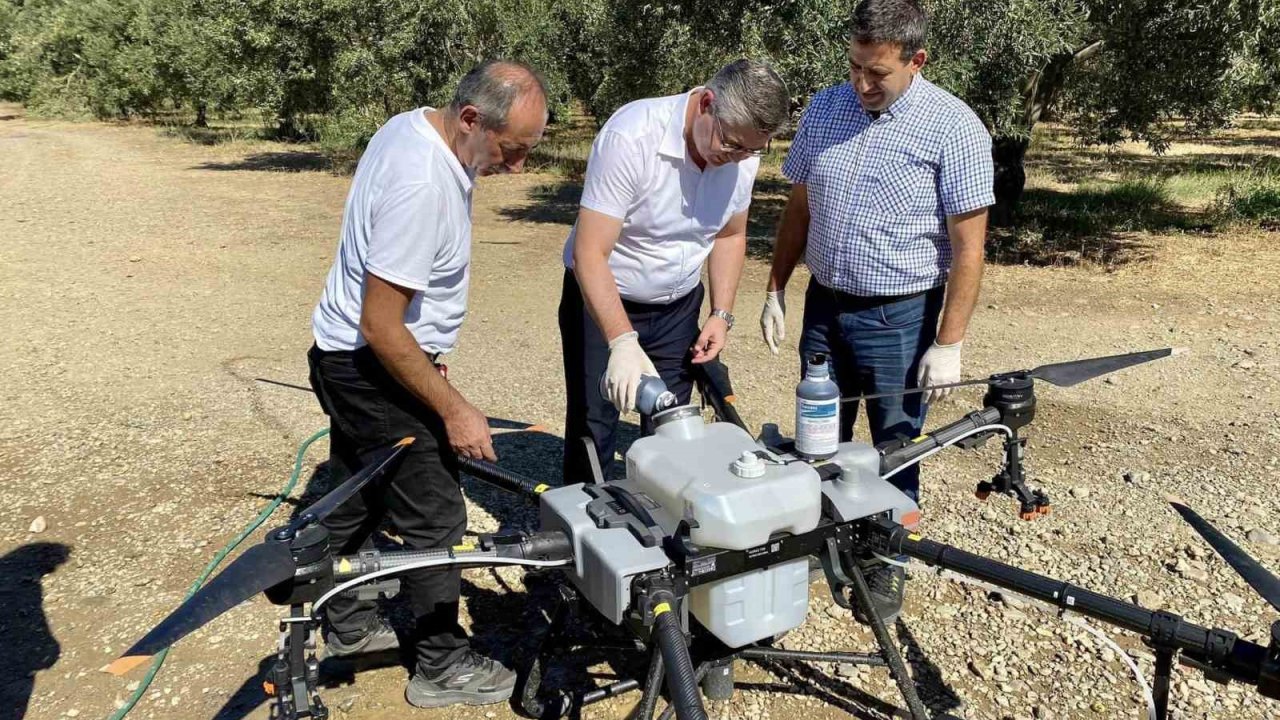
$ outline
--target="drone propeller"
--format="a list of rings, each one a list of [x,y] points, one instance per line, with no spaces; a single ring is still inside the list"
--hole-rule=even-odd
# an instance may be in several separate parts
[[[1266,569],[1224,534],[1193,510],[1180,498],[1169,496],[1168,500],[1172,506],[1214,549],[1247,583],[1275,609],[1280,610],[1280,579]]]
[[[1032,370],[994,375],[986,378],[841,398],[843,403],[892,396],[907,395],[935,390],[987,384],[1004,375],[1025,375],[1061,387],[1069,387],[1094,378],[1132,366],[1184,352],[1180,349],[1166,348],[1162,349],[1042,365]]]
[[[1162,349],[1042,365],[1030,371],[1030,376],[1060,387],[1070,387],[1085,381],[1126,368],[1183,352],[1182,349],[1166,348]]]
[[[115,675],[121,675],[146,662],[153,656],[223,613],[266,589],[291,578],[295,571],[293,559],[287,542],[269,541],[249,548],[221,573],[180,606],[117,659],[107,666],[106,671]]]
[[[406,437],[387,450],[383,451],[377,458],[363,469],[317,501],[299,513],[289,527],[291,531],[296,531],[313,522],[319,522],[354,495],[369,482],[382,475],[414,441],[414,437]]]
[[[112,674],[123,675],[161,651],[235,606],[264,591],[293,577],[297,568],[289,543],[297,531],[312,523],[320,521],[366,484],[382,475],[412,444],[413,438],[409,436],[383,452],[370,464],[315,503],[303,510],[286,529],[273,533],[261,544],[251,547],[187,600],[105,669]]]

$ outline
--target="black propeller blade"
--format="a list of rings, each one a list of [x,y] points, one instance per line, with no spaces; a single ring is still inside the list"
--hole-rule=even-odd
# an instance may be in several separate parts
[[[1179,498],[1170,496],[1168,500],[1172,506],[1214,549],[1236,572],[1275,609],[1280,610],[1280,579],[1262,566],[1229,538],[1188,506]]]
[[[1135,365],[1148,362],[1175,354],[1172,348],[1155,350],[1058,363],[1039,366],[1030,372],[1031,376],[1061,387],[1069,387],[1091,379]]]
[[[296,571],[288,541],[268,541],[251,547],[195,594],[181,605],[121,656],[107,667],[107,671],[116,675],[123,675],[161,651],[223,613],[259,593],[292,577]]]
[[[407,449],[415,439],[411,437],[406,437],[387,450],[346,481],[298,514],[296,519],[289,525],[290,529],[295,531],[308,524],[320,521],[360,490],[363,486],[382,475]]]
[[[132,647],[107,667],[107,671],[117,675],[124,674],[223,613],[257,594],[293,577],[296,567],[290,547],[290,540],[295,532],[310,524],[321,520],[371,481],[381,476],[408,449],[414,439],[409,436],[383,452],[373,461],[338,487],[301,512],[279,537],[272,537],[246,551],[156,626]]]
[[[493,435],[504,434],[523,431],[545,433],[548,429],[540,424],[533,424],[500,418],[488,417],[488,421]],[[262,377],[257,377],[255,381],[286,388],[293,389],[313,394],[313,389],[295,384]]]
[[[1062,387],[1068,387],[1122,369],[1172,355],[1181,354],[1181,350],[1165,348],[1155,350],[1043,365],[1029,371],[1023,371],[1026,375]],[[987,384],[1001,375],[995,375],[986,378],[915,388],[841,398],[842,402],[847,402],[893,396],[908,395],[938,389],[944,389]]]

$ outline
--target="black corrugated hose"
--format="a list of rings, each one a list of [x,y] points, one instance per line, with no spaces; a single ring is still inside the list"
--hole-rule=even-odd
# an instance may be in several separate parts
[[[703,706],[697,678],[679,620],[673,609],[676,600],[670,591],[660,590],[652,594],[655,618],[653,632],[665,666],[667,682],[671,703],[675,707],[678,720],[707,720],[707,714]]]

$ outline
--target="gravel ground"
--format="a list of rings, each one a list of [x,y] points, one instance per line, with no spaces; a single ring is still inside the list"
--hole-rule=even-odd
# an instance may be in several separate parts
[[[0,570],[7,651],[0,660],[0,718],[106,717],[140,677],[114,678],[98,670],[177,604],[202,565],[285,483],[297,444],[325,422],[311,397],[254,378],[304,384],[310,312],[331,259],[348,179],[314,171],[315,157],[285,145],[186,145],[145,128],[34,122],[5,105],[0,108],[0,302],[7,338],[0,368],[10,380],[0,394]],[[1280,311],[1280,247],[1273,232],[1229,235],[1124,236],[1146,260],[1103,270],[992,266],[965,353],[968,375],[1151,347],[1188,346],[1192,352],[1071,389],[1044,388],[1028,451],[1030,476],[1055,498],[1053,515],[1024,524],[1007,498],[978,503],[972,487],[997,469],[997,448],[945,453],[926,463],[924,531],[932,538],[1259,639],[1275,615],[1169,510],[1162,497],[1175,492],[1275,567],[1280,499],[1271,493],[1280,455]],[[560,281],[559,251],[573,208],[572,189],[551,176],[486,178],[477,190],[474,297],[450,378],[493,416],[544,423],[550,433],[499,437],[503,464],[558,483],[563,397],[555,313]],[[965,718],[1141,718],[1137,685],[1113,650],[1033,603],[991,592],[914,567],[899,637],[930,705]],[[271,655],[279,609],[257,598],[181,642],[131,718],[266,718],[258,671]],[[882,717],[896,696],[884,670],[740,665],[735,698],[710,707],[719,718]],[[742,322],[726,354],[747,421],[790,424],[802,293],[792,292],[787,354],[774,358],[755,335],[766,264],[749,261],[738,306]],[[465,601],[480,647],[511,659],[529,646],[542,622],[517,570],[466,574]],[[328,667],[326,699],[339,716],[364,719],[510,717],[505,705],[476,711],[410,712],[402,702],[403,669]],[[1180,718],[1270,718],[1280,707],[1239,686],[1222,687],[1184,670],[1177,675],[1175,707]],[[833,608],[822,586],[813,585],[809,622],[783,640],[787,648],[869,649],[870,634]],[[528,511],[468,482],[473,532],[528,523]],[[982,391],[970,389],[934,411],[938,424],[977,406]],[[308,459],[305,481],[312,496],[325,488],[322,441]],[[590,707],[583,717],[624,717],[635,697]],[[1150,676],[1152,660],[1133,636],[1111,633]]]

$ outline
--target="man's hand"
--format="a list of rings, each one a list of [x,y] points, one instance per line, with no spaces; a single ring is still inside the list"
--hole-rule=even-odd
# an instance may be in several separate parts
[[[609,400],[613,403],[620,413],[624,414],[635,409],[635,404],[641,377],[647,375],[658,376],[656,369],[638,342],[638,332],[631,331],[613,338],[609,343],[610,354],[607,367],[605,388]]]
[[[763,337],[773,354],[779,354],[779,343],[785,339],[785,290],[778,290],[766,292],[766,299],[760,320]]]
[[[714,360],[727,344],[728,324],[722,317],[713,316],[708,318],[702,329],[700,334],[692,348],[693,355],[692,362],[697,365]]]
[[[444,421],[449,442],[454,452],[460,456],[473,459],[480,459],[496,463],[497,457],[492,445],[492,440],[486,416],[469,402],[460,399],[442,417]]]
[[[923,387],[960,382],[961,378],[961,353],[963,342],[958,342],[947,345],[940,345],[935,341],[921,359],[917,377],[918,387]],[[923,401],[927,404],[944,398],[953,392],[954,388],[925,391]]]

